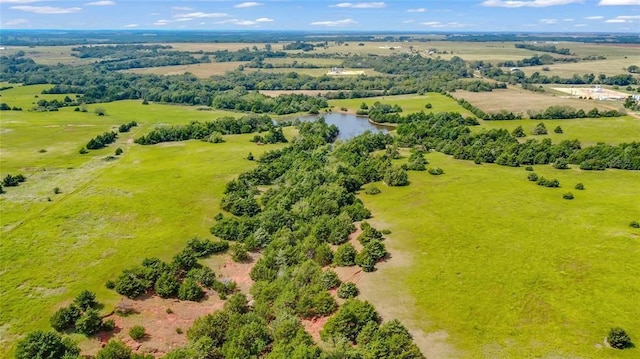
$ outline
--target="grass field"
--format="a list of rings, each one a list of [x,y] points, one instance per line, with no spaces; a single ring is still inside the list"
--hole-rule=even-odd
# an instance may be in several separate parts
[[[5,50],[0,51],[0,56],[9,56],[21,51],[25,52],[25,56],[32,58],[37,63],[47,65],[55,65],[59,63],[71,65],[82,65],[94,62],[97,59],[81,59],[77,57],[71,56],[71,49],[76,46],[35,46],[31,47],[25,46],[7,46]]]
[[[618,351],[604,347],[604,339],[610,327],[624,327],[632,338],[640,338],[638,297],[640,285],[640,232],[628,226],[640,216],[640,174],[635,171],[586,172],[575,169],[563,171],[546,166],[535,166],[535,172],[548,178],[559,178],[562,188],[556,189],[542,188],[526,180],[527,172],[520,168],[511,168],[494,165],[476,165],[469,161],[459,161],[438,153],[427,155],[431,165],[445,169],[443,176],[432,176],[424,172],[411,172],[409,187],[387,187],[376,184],[383,192],[376,196],[361,196],[374,215],[373,224],[392,230],[387,246],[392,254],[390,265],[381,265],[378,274],[369,278],[362,286],[363,294],[379,307],[402,306],[394,312],[415,330],[439,337],[439,341],[418,341],[427,353],[439,345],[454,346],[453,351],[436,353],[436,357],[465,358],[585,357],[594,358],[636,358],[639,349]],[[569,190],[575,194],[574,201],[564,200],[561,195]],[[572,188],[578,182],[583,182],[587,190],[577,191]]]
[[[422,111],[429,112],[450,112],[452,111],[470,115],[468,111],[458,105],[456,101],[443,95],[436,93],[428,93],[424,95],[408,95],[384,96],[359,99],[329,100],[329,105],[333,106],[334,110],[338,110],[343,106],[354,112],[358,110],[363,102],[370,106],[377,102],[385,104],[398,104],[403,110],[402,114],[408,114]],[[432,109],[426,109],[425,106],[428,103],[432,103]]]
[[[4,188],[8,192],[0,196],[2,235],[0,246],[0,289],[2,296],[0,311],[0,357],[8,356],[18,335],[36,329],[48,327],[48,319],[58,306],[69,301],[82,289],[94,290],[107,310],[120,298],[116,293],[103,287],[105,281],[116,276],[124,267],[139,263],[143,256],[156,256],[167,260],[193,236],[207,236],[215,214],[219,212],[219,202],[226,182],[241,172],[253,167],[254,163],[244,159],[250,151],[257,155],[276,146],[258,146],[248,141],[253,135],[225,136],[226,143],[215,144],[193,141],[146,146],[134,145],[131,140],[159,124],[184,124],[195,119],[212,119],[225,113],[212,111],[198,111],[189,107],[152,104],[144,107],[136,100],[98,105],[107,109],[108,116],[99,117],[92,113],[77,113],[69,109],[48,113],[10,112],[12,119],[8,122],[3,111],[0,166],[3,174],[22,172],[29,179],[18,187]],[[77,151],[89,139],[120,124],[135,119],[140,125],[107,148],[81,155]],[[28,101],[40,87],[26,87],[3,91],[3,99]],[[124,148],[124,154],[111,161],[103,160],[118,147]],[[53,194],[53,187],[60,187],[61,194]],[[47,149],[47,153],[37,153],[40,148]],[[293,129],[287,129],[286,134],[291,137]]]
[[[556,91],[551,90],[545,93],[536,93],[511,86],[507,89],[500,89],[489,92],[472,92],[459,90],[451,94],[458,99],[465,99],[475,106],[486,112],[493,113],[505,110],[526,115],[528,110],[543,110],[551,106],[569,106],[578,109],[590,110],[595,107],[601,109],[615,108],[622,107],[622,102],[610,101],[584,100],[573,98],[568,98],[568,94],[560,95],[555,95]]]
[[[241,65],[247,62],[213,62],[211,63],[203,63],[187,65],[164,66],[156,67],[142,68],[125,70],[125,72],[143,74],[170,75],[183,74],[188,72],[200,78],[207,78],[214,75],[224,75],[226,72],[236,70]]]
[[[626,56],[622,58],[616,58],[603,60],[589,61],[584,61],[573,63],[560,63],[543,66],[522,67],[521,70],[528,76],[536,72],[549,76],[557,75],[564,78],[569,78],[576,74],[580,75],[589,74],[596,74],[594,75],[604,74],[610,76],[627,73],[625,69],[630,66],[640,64],[639,56],[640,58],[640,50],[635,50],[632,56]],[[550,71],[544,71],[543,68],[548,68]]]

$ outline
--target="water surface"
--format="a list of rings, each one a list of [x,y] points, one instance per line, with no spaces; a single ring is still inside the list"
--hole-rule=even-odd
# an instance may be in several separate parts
[[[298,116],[299,121],[315,121],[321,117],[325,117],[325,122],[330,125],[335,125],[339,128],[340,132],[337,139],[347,140],[359,135],[367,131],[388,133],[388,127],[373,124],[369,122],[367,116],[357,116],[349,114],[339,113],[324,113],[326,114]]]

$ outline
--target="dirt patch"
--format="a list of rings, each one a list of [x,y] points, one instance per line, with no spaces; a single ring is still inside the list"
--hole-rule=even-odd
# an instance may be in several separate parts
[[[321,341],[320,336],[320,332],[330,317],[321,317],[310,319],[301,319],[302,324],[307,332],[311,335],[313,339],[316,343]]]
[[[133,300],[124,298],[118,305],[129,309],[133,313],[126,316],[114,314],[106,315],[103,320],[114,319],[117,328],[112,332],[100,332],[83,348],[83,354],[89,354],[94,355],[112,338],[120,340],[137,352],[150,353],[158,357],[173,349],[184,346],[187,342],[186,335],[187,330],[197,318],[221,309],[224,303],[218,296],[216,292],[207,290],[205,299],[200,302],[181,301],[176,299],[163,299],[157,296],[145,296],[140,299]],[[147,334],[141,341],[135,341],[128,335],[128,331],[135,325],[142,325],[146,330]]]

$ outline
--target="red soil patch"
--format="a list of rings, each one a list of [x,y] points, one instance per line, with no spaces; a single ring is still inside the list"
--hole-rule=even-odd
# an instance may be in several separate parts
[[[307,319],[302,319],[301,322],[305,329],[312,337],[315,342],[321,341],[319,332],[324,326],[330,317],[317,317],[319,318]]]

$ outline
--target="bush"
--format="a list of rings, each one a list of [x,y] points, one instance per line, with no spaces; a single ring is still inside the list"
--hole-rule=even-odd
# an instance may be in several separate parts
[[[366,272],[373,272],[375,269],[376,260],[372,253],[366,247],[358,253],[355,258],[355,263],[359,266]]]
[[[563,132],[562,128],[559,126],[558,126],[554,129],[554,133],[558,134],[562,134]]]
[[[156,294],[162,298],[166,298],[175,297],[178,292],[179,286],[180,288],[180,283],[173,273],[167,272],[163,272],[156,281],[154,287]]]
[[[247,155],[247,160],[251,161],[255,161],[253,160],[255,159],[253,154],[251,153],[253,152],[249,152],[248,157]]]
[[[328,270],[324,272],[323,272],[321,276],[321,281],[322,285],[325,290],[329,290],[338,287],[341,283],[341,282],[336,272],[332,270]]]
[[[526,135],[522,126],[519,126],[513,130],[512,133],[513,136],[519,138],[526,137]]]
[[[553,167],[557,169],[569,169],[568,163],[566,159],[564,158],[559,158],[554,162]]]
[[[102,325],[102,321],[99,314],[97,310],[89,309],[76,321],[76,331],[89,337],[99,331]]]
[[[236,262],[241,262],[247,260],[249,257],[248,252],[246,246],[242,243],[234,243],[231,247],[230,251],[232,259]]]
[[[566,192],[568,193],[564,193],[563,196],[564,199],[570,200],[574,199],[574,195],[570,192]]]
[[[105,331],[113,331],[115,328],[115,321],[112,319],[108,319],[102,323],[102,330]]]
[[[115,151],[115,155],[118,156],[122,154],[123,152],[122,148],[118,147]]]
[[[533,167],[531,166],[526,166],[525,169],[526,171],[530,171],[530,172],[534,171]]]
[[[109,289],[113,290],[115,288],[116,284],[113,280],[108,280],[105,282],[105,286],[108,290]]]
[[[339,287],[337,291],[337,294],[339,298],[346,299],[352,298],[358,295],[359,291],[356,286],[355,283],[349,282],[343,282]]]
[[[90,152],[84,147],[82,147],[79,151],[80,154],[86,154]]]
[[[393,167],[388,169],[385,173],[384,177],[384,181],[387,186],[405,186],[409,184],[408,176],[407,171],[399,167]]]
[[[195,280],[191,278],[186,278],[180,286],[178,292],[178,298],[181,300],[198,301],[202,299],[204,295],[204,291],[203,291]]]
[[[60,334],[50,331],[35,331],[30,333],[23,339],[17,343],[15,355],[15,359],[36,359],[34,358],[51,359],[62,358],[66,356],[71,358],[79,355],[80,351],[78,347],[66,337],[64,340]]]
[[[608,344],[613,348],[620,349],[624,349],[633,347],[633,344],[630,338],[624,329],[618,327],[614,328],[611,328],[608,334],[607,338]]]
[[[532,132],[533,135],[546,135],[548,132],[545,125],[542,122],[537,125],[536,126]]]
[[[427,103],[425,106],[426,109],[431,109],[433,107],[431,103]]]
[[[428,169],[428,173],[432,175],[440,175],[444,174],[444,170],[438,167],[434,168],[430,168]]]
[[[380,189],[378,187],[374,186],[370,186],[365,190],[365,194],[370,195],[375,195],[381,193]]]
[[[187,274],[187,278],[191,278],[195,280],[203,286],[207,288],[211,288],[215,281],[215,274],[213,270],[206,266],[202,266],[204,267],[191,269]]]
[[[138,325],[131,327],[128,333],[131,338],[137,341],[141,339],[146,335],[146,331],[144,327],[139,325]]]
[[[83,310],[87,310],[87,309],[95,307],[98,304],[95,299],[96,297],[95,293],[92,292],[87,290],[83,290],[79,295],[75,297],[74,302],[77,306]]]
[[[108,344],[97,353],[95,359],[131,359],[132,355],[132,351],[130,348],[120,341],[112,339],[108,343]]]
[[[640,222],[636,221],[631,221],[630,224],[631,227],[634,228],[640,228]]]
[[[194,251],[189,248],[186,248],[174,256],[173,262],[180,270],[188,271],[197,265],[197,260]]]
[[[580,183],[576,184],[574,188],[577,190],[584,190],[585,188],[583,184],[584,183]]]
[[[56,311],[50,318],[50,323],[53,329],[59,332],[64,331],[74,326],[76,321],[80,318],[82,314],[79,308],[72,303],[69,307],[63,307]]]
[[[339,246],[336,251],[334,255],[334,259],[333,260],[335,265],[340,266],[351,266],[355,265],[355,259],[357,252],[354,246],[350,243],[346,243]]]

